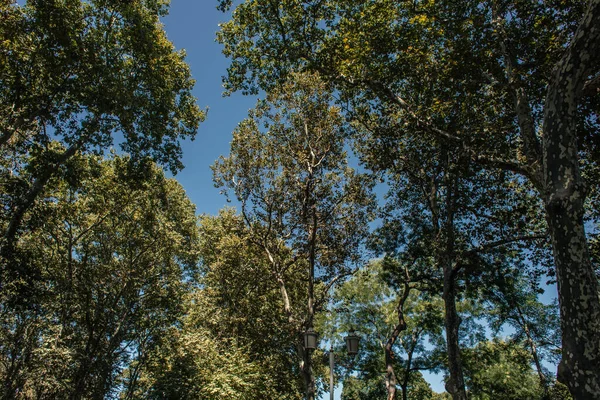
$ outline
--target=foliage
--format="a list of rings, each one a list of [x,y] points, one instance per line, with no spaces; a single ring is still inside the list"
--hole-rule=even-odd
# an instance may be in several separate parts
[[[269,240],[278,240],[289,245],[295,258],[316,263],[318,279],[327,282],[348,264],[356,264],[360,259],[360,243],[364,238],[371,197],[368,192],[371,182],[348,166],[343,122],[339,108],[330,105],[333,99],[328,87],[315,75],[295,75],[291,80],[269,94],[266,101],[260,101],[255,109],[251,110],[249,118],[240,123],[234,134],[229,158],[221,157],[213,167],[216,185],[228,194],[233,194],[242,204],[242,212],[247,223],[257,234]]]
[[[386,395],[386,391],[383,376],[375,377],[371,379],[367,379],[364,377],[359,378],[352,376],[348,376],[344,381],[341,397],[342,400],[376,400],[384,398]]]
[[[168,1],[147,0],[139,1],[99,0],[88,1],[60,0],[55,1],[29,0],[23,5],[5,0],[0,3],[0,146],[3,161],[0,170],[4,212],[2,250],[2,268],[10,268],[14,273],[23,267],[19,260],[18,236],[28,231],[28,211],[46,194],[44,190],[53,180],[66,173],[75,176],[68,161],[77,154],[102,154],[117,141],[124,152],[130,155],[132,164],[142,164],[148,157],[176,172],[182,168],[180,140],[194,137],[199,123],[204,117],[191,93],[194,83],[182,52],[177,52],[167,38],[159,19],[167,13]]]
[[[538,300],[538,293],[520,276],[518,271],[513,271],[495,279],[497,287],[491,286],[485,293],[484,297],[488,305],[487,316],[491,323],[491,328],[496,334],[508,325],[512,328],[513,332],[510,336],[513,341],[524,344],[531,351],[534,362],[539,364],[543,361],[557,364],[560,358],[561,343],[557,300],[550,304],[544,304]],[[544,370],[538,365],[541,374],[551,376],[550,372]]]
[[[351,376],[345,379],[342,394],[341,396],[342,400],[378,400],[386,397],[385,383],[382,374],[378,378],[374,378],[367,380]],[[419,371],[411,374],[408,390],[408,398],[416,400],[431,400],[434,394],[430,386]]]
[[[559,382],[555,382],[555,383],[551,389],[550,394],[550,400],[573,400],[573,398],[569,392],[569,391],[566,385],[562,384]]]
[[[123,149],[137,159],[148,154],[175,171],[181,168],[178,139],[194,135],[201,115],[190,92],[193,84],[188,67],[183,60],[184,53],[174,51],[174,47],[167,39],[158,18],[167,14],[168,2],[152,0],[127,2],[107,0],[85,1],[58,1],[50,2],[30,0],[24,6],[8,1],[3,1],[2,12],[7,17],[2,19],[2,80],[1,84],[2,108],[2,144],[18,154],[37,152],[46,163],[53,160],[44,151],[50,139],[60,140],[66,149],[74,145],[79,151],[102,150],[112,143],[111,134],[118,132],[124,136]]]
[[[257,354],[252,347],[256,345],[257,338],[248,338],[243,335],[235,336],[230,332],[215,332],[212,325],[221,322],[228,322],[220,313],[220,308],[207,297],[205,290],[197,290],[189,296],[184,306],[187,312],[180,329],[173,328],[152,356],[142,376],[145,390],[135,394],[134,398],[167,399],[207,399],[236,398],[248,400],[268,398],[299,399],[298,389],[278,386],[285,383],[285,374],[275,365],[278,349],[272,349],[269,354]]]
[[[356,328],[361,338],[359,354],[355,358],[343,357],[340,364],[345,393],[348,398],[379,398],[386,393],[383,373],[385,365],[384,354],[385,347],[398,321],[398,302],[400,296],[389,287],[384,280],[383,262],[373,261],[356,273],[353,277],[336,288],[334,293],[331,314],[322,318],[323,329],[330,334],[326,336],[336,344],[342,341],[342,334]],[[438,370],[441,366],[440,350],[436,346],[442,342],[442,331],[443,321],[441,300],[414,290],[404,303],[403,310],[406,329],[401,332],[393,347],[395,355],[394,367],[400,377],[399,383],[407,392],[408,398],[430,398],[431,390],[422,377],[420,370]],[[358,371],[358,376],[352,375],[352,371]]]
[[[384,0],[366,2],[341,0],[276,2],[264,0],[254,0],[237,3],[231,20],[223,25],[218,37],[231,61],[225,83],[227,91],[251,92],[276,86],[294,71],[317,71],[334,87],[354,124],[367,132],[360,145],[362,159],[375,171],[388,170],[405,159],[404,144],[406,140],[428,144],[440,144],[486,171],[509,171],[531,186],[543,206],[552,245],[560,296],[563,337],[563,358],[560,370],[571,391],[581,398],[598,397],[600,390],[600,350],[598,284],[584,227],[584,217],[593,205],[585,202],[599,160],[596,145],[600,50],[600,33],[596,28],[600,19],[600,4],[597,0],[533,2],[522,1],[476,2],[435,1],[399,2]],[[221,9],[232,7],[232,1],[219,1]]]
[[[198,286],[188,294],[184,307],[186,313],[179,328],[173,326],[161,346],[157,347],[142,375],[145,389],[134,397],[186,399],[230,397],[244,399],[279,398],[284,399],[299,399],[302,388],[296,372],[295,357],[296,338],[295,327],[290,326],[285,315],[280,312],[282,306],[277,285],[269,277],[268,264],[257,247],[249,241],[249,231],[242,219],[231,209],[224,209],[215,217],[203,215],[200,220],[200,238],[201,275]],[[306,287],[298,274],[289,277],[291,293]]]
[[[266,95],[268,100],[259,102],[256,108],[250,111],[249,118],[240,123],[235,131],[229,157],[221,157],[213,167],[216,185],[228,194],[232,193],[241,204],[241,211],[245,224],[249,230],[249,240],[259,247],[269,264],[269,275],[279,287],[283,303],[283,311],[290,324],[295,325],[302,376],[306,383],[307,398],[312,399],[315,394],[315,380],[312,371],[312,359],[310,350],[304,348],[301,339],[302,332],[312,327],[315,315],[326,299],[328,288],[346,274],[363,259],[362,244],[365,238],[372,197],[369,191],[372,185],[368,179],[348,166],[343,121],[338,108],[333,106],[330,88],[314,74],[299,74]],[[289,281],[286,277],[289,271],[302,271],[308,281],[307,294],[294,299],[289,289]]]
[[[495,340],[491,342],[481,342],[475,348],[464,351],[465,365],[467,380],[467,384],[471,398],[479,400],[488,400],[500,398],[507,399],[532,400],[541,399],[543,393],[538,379],[530,365],[530,355],[527,350],[513,343]]]
[[[144,179],[130,174],[129,159],[117,157],[103,162],[98,157],[75,155],[71,167],[78,173],[76,186],[63,179],[50,189],[45,201],[37,204],[31,213],[44,215],[43,224],[21,238],[23,248],[28,251],[30,267],[36,278],[25,306],[19,301],[19,282],[4,280],[0,326],[0,351],[3,398],[82,398],[107,396],[118,389],[121,371],[132,361],[142,363],[147,352],[181,313],[181,299],[188,285],[184,282],[193,277],[197,256],[197,230],[193,207],[179,184],[165,177],[158,167],[148,163]],[[134,379],[127,384],[136,385]]]

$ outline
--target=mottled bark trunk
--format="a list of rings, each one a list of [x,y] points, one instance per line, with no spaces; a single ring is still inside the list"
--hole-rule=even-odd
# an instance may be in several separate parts
[[[581,216],[574,218],[574,214],[582,211],[582,205],[572,201],[565,200],[559,206],[551,202],[547,207],[548,223],[550,227],[557,275],[562,331],[562,353],[563,357],[558,370],[559,379],[565,382],[576,400],[600,399],[600,302],[598,294],[598,283],[591,264]]]
[[[559,296],[563,347],[562,352],[563,357],[558,369],[559,379],[565,382],[576,400],[600,399],[600,303],[599,286],[590,257],[583,222],[585,191],[579,168],[577,137],[577,111],[580,97],[586,80],[590,75],[598,72],[600,45],[600,0],[592,0],[571,43],[557,65],[546,97],[543,130],[543,151],[545,206],[554,255]]]
[[[447,350],[449,374],[449,379],[446,385],[446,389],[452,396],[453,400],[467,400],[459,343],[459,333],[460,319],[456,307],[456,294],[455,277],[450,264],[444,267],[444,282],[443,297],[445,308],[445,316],[444,320],[446,333]]]

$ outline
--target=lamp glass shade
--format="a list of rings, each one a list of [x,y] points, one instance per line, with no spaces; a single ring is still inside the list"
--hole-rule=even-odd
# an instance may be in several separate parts
[[[308,349],[313,350],[317,348],[317,333],[311,328],[309,328],[304,334],[304,339],[305,349]]]
[[[354,356],[358,353],[358,349],[360,337],[355,335],[353,331],[351,331],[349,335],[345,338],[347,349],[347,350],[348,355]]]

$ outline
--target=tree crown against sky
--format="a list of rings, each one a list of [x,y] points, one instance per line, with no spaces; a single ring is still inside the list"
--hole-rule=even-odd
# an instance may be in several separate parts
[[[293,58],[294,54],[302,54],[308,60],[311,53],[301,47],[310,42],[311,39],[323,40],[329,48],[329,52],[315,52],[321,61],[333,61],[332,70],[315,68],[328,79],[334,75],[333,72],[342,72],[327,83],[339,89],[333,93],[341,100],[340,107],[343,111],[351,111],[355,119],[352,127],[360,129],[364,133],[369,133],[362,136],[357,148],[368,150],[362,152],[364,162],[377,173],[381,175],[383,171],[390,171],[400,165],[397,162],[403,141],[411,133],[411,129],[415,129],[432,143],[439,144],[441,142],[446,145],[453,143],[456,138],[448,137],[439,141],[433,133],[443,135],[449,133],[453,129],[458,129],[457,127],[465,127],[472,124],[481,128],[486,133],[480,137],[465,135],[462,138],[468,137],[467,141],[470,147],[466,154],[475,158],[475,161],[484,163],[494,157],[507,154],[512,156],[516,154],[518,159],[519,151],[519,138],[516,135],[509,135],[510,142],[507,145],[497,145],[492,138],[502,137],[502,132],[490,131],[496,124],[502,128],[513,128],[519,124],[512,121],[508,113],[497,111],[506,107],[506,110],[512,111],[513,106],[510,106],[510,91],[501,88],[502,81],[499,79],[496,82],[488,82],[485,91],[469,97],[470,86],[465,81],[474,77],[478,79],[481,78],[476,69],[477,63],[485,58],[480,56],[485,55],[483,51],[479,52],[484,47],[493,42],[489,37],[481,42],[481,47],[470,48],[468,41],[461,42],[457,36],[469,30],[459,24],[454,24],[452,20],[454,14],[448,14],[452,18],[440,19],[441,12],[430,2],[415,3],[412,11],[408,10],[405,15],[407,24],[401,27],[398,26],[392,28],[409,28],[409,35],[414,40],[410,46],[405,49],[407,51],[396,58],[397,64],[394,68],[385,65],[389,58],[386,57],[377,58],[377,51],[394,48],[402,44],[399,38],[393,35],[387,37],[387,25],[380,23],[394,17],[393,15],[385,12],[392,10],[397,5],[394,2],[374,1],[366,4],[365,2],[303,2],[309,6],[309,13],[303,15],[304,12],[296,8],[297,13],[281,18],[281,26],[275,18],[273,22],[276,22],[265,27],[263,32],[268,32],[268,29],[301,28],[304,29],[306,34],[303,38],[306,42],[287,41],[297,47],[285,49],[276,54],[282,62],[280,65],[285,67],[285,61]],[[248,393],[248,396],[253,396],[251,393],[254,393],[255,398],[263,387],[277,388],[275,392],[285,387],[277,379],[271,380],[270,377],[263,382],[256,381],[255,378],[262,373],[267,373],[268,365],[276,364],[261,363],[244,346],[235,346],[235,354],[239,356],[238,362],[229,363],[226,357],[220,358],[228,349],[227,344],[243,336],[236,336],[239,328],[237,322],[244,318],[230,309],[227,312],[230,313],[223,317],[222,323],[234,328],[231,329],[232,334],[226,340],[210,322],[207,327],[198,322],[211,317],[211,312],[193,314],[192,305],[195,301],[207,303],[207,308],[216,312],[226,306],[237,304],[247,308],[250,305],[242,298],[233,298],[234,294],[227,289],[231,289],[226,285],[225,288],[220,287],[211,293],[218,293],[211,297],[208,292],[197,293],[199,296],[194,300],[180,303],[183,308],[191,312],[184,318],[178,319],[174,326],[180,327],[185,326],[185,330],[169,329],[168,335],[163,336],[173,339],[167,346],[166,341],[163,355],[173,349],[173,354],[177,356],[171,359],[169,364],[173,368],[183,368],[178,371],[183,373],[179,377],[193,376],[196,372],[201,381],[208,383],[204,387],[214,392],[205,391],[203,394],[212,395],[222,389],[228,390],[228,393]],[[36,210],[40,210],[37,206],[41,206],[47,201],[52,202],[53,197],[50,195],[56,186],[65,185],[67,181],[69,185],[76,185],[86,178],[80,175],[76,167],[80,156],[76,151],[73,156],[67,152],[77,134],[69,136],[69,132],[77,132],[77,129],[82,128],[81,132],[89,128],[88,133],[93,133],[96,128],[88,124],[85,128],[75,126],[74,122],[80,122],[78,118],[82,116],[85,120],[86,116],[82,114],[78,116],[75,112],[71,120],[66,116],[69,113],[61,114],[62,116],[57,119],[59,125],[58,136],[64,133],[65,141],[60,146],[57,143],[45,143],[42,146],[36,147],[32,145],[33,142],[24,142],[19,144],[19,149],[24,151],[18,156],[15,156],[14,149],[18,147],[12,147],[13,155],[4,171],[10,175],[11,167],[13,172],[20,174],[17,179],[11,181],[13,186],[5,186],[13,191],[13,189],[21,190],[12,192],[15,196],[12,197],[14,206],[17,202],[27,198],[16,195],[26,194],[28,189],[33,189],[36,178],[45,178],[39,174],[49,165],[54,171],[52,177],[45,183],[43,190],[33,203],[22,202],[21,205],[26,204],[22,228],[19,234],[21,240],[29,240],[32,233],[38,232],[39,226],[44,224],[44,215]],[[308,25],[296,24],[300,19],[294,18],[302,16],[319,15],[319,4],[327,6],[333,4],[348,15],[345,22],[346,25],[340,25],[340,32],[343,31],[344,36],[319,36],[319,32],[310,30],[316,28],[319,29],[327,26],[318,24],[312,27]],[[157,136],[154,139],[148,138],[149,141],[139,140],[139,148],[129,149],[134,157],[141,161],[147,155],[154,155],[157,160],[164,161],[169,157],[168,153],[179,159],[181,155],[176,148],[171,146],[174,142],[169,142],[167,146],[163,146],[166,142],[161,142]],[[537,96],[541,92],[538,88],[543,87],[543,79],[547,79],[549,69],[533,66],[530,61],[545,53],[535,51],[531,53],[528,65],[521,65],[522,60],[518,59],[518,72],[515,75],[523,79],[530,73],[543,78],[540,83],[530,87],[526,85],[526,96]],[[132,14],[129,13],[133,9],[125,10],[127,8],[126,2],[120,5],[112,1],[87,2],[90,5],[100,5],[120,10],[125,10],[124,13],[131,16],[145,7],[149,10],[149,14],[142,15],[159,15],[162,19],[166,11],[166,2],[141,1],[132,3],[130,5],[141,6]],[[585,162],[584,175],[588,181],[593,181],[595,163],[593,146],[591,146],[591,140],[594,136],[593,121],[584,121],[586,129],[579,139],[588,147],[584,148],[582,155]],[[193,74],[200,80],[205,79],[198,65],[213,64],[214,61],[209,55],[201,58],[198,55],[198,46],[194,43],[187,45],[190,55],[187,59],[192,65]],[[401,100],[407,100],[389,97],[391,93],[384,86],[378,86],[378,83],[383,83],[400,92],[404,90],[414,89],[414,98],[409,98],[422,106],[418,109],[404,110]],[[499,10],[506,6],[510,13],[516,13],[515,15],[523,15],[522,13],[531,11],[535,14],[543,10],[529,6],[524,2],[517,3],[495,3],[499,5]],[[194,365],[195,360],[210,359],[216,357],[220,360],[219,362],[228,373],[219,374],[207,368],[194,369],[198,364]],[[61,27],[69,24],[67,22],[76,22],[77,12],[71,14],[67,7],[58,7],[62,10],[48,19],[51,23],[62,20]],[[561,7],[565,8],[552,18],[556,17],[557,20],[566,21],[573,15],[583,12],[581,8],[578,9],[578,4],[564,3]],[[76,61],[81,55],[82,63],[92,60],[87,58],[89,56],[85,51],[80,54],[77,49],[72,47],[69,51],[69,44],[64,47],[68,49],[67,53],[72,54],[74,60],[71,60],[69,57],[58,57],[54,65],[59,71],[58,63]],[[457,107],[450,100],[454,94],[443,87],[443,83],[456,83],[455,92],[464,94],[465,104],[473,105],[470,110],[467,106]],[[254,61],[261,63],[266,69],[276,73],[272,77],[283,78],[286,71],[274,71],[268,63],[272,52],[256,53]],[[180,12],[177,18],[170,21],[167,17],[167,27],[169,30],[169,38],[175,37],[175,32],[185,31],[185,24],[178,22],[184,20]],[[110,103],[117,94],[122,95],[118,90],[108,90],[106,93],[100,93],[97,87],[95,90],[93,85],[89,88],[94,96],[104,99],[95,106],[101,106],[103,101]],[[124,379],[141,379],[137,374],[143,367],[143,362],[134,363],[130,365],[131,368],[126,371]],[[225,268],[213,277],[212,283],[217,288],[222,280],[234,279],[231,271]],[[452,49],[452,53],[444,51],[438,52],[433,48],[444,41],[455,40],[460,45]],[[529,48],[532,36],[524,33],[524,39],[508,43],[508,47],[515,46],[517,49]],[[466,69],[464,64],[453,64],[456,53],[467,58],[471,50],[478,61],[471,60]],[[180,7],[183,4],[189,17],[191,14],[203,21],[204,15],[198,16],[196,12],[190,12],[200,7],[195,3],[185,5],[185,3],[180,2],[175,6]],[[144,161],[136,163],[144,168],[132,169],[130,172],[140,180],[145,179],[144,170],[146,165]],[[211,136],[225,138],[225,142],[231,130],[211,130]],[[474,27],[484,27],[489,29],[488,21],[485,19],[471,18]],[[545,32],[544,29],[552,30],[546,16],[539,17],[540,31]],[[245,243],[244,234],[234,238],[228,237],[223,241],[235,246],[235,243]],[[432,130],[433,125],[427,125],[427,121],[445,125],[445,129],[436,133]],[[519,26],[508,24],[505,28],[508,37],[518,31]],[[192,93],[191,80],[184,79],[187,74],[179,75],[185,82],[183,90]],[[276,2],[251,2],[266,7],[262,10],[269,12],[277,10],[269,7]],[[397,78],[401,73],[416,81],[397,84]],[[472,289],[477,284],[486,284],[484,281],[489,278],[482,274],[478,278],[480,282],[470,281]],[[424,72],[433,74],[437,78],[418,80],[418,75]],[[185,354],[185,349],[188,344],[200,346],[190,353],[195,353],[192,356]],[[492,69],[492,78],[501,78],[503,73],[502,68]],[[238,373],[245,378],[237,381],[228,381],[228,375]],[[99,146],[102,146],[111,140],[108,135],[98,137]],[[240,282],[240,291],[245,292],[254,282]],[[47,83],[46,86],[40,83],[38,87],[43,95],[45,90],[51,90],[52,82]],[[148,98],[155,98],[157,95],[168,103],[169,96],[161,97],[159,91],[150,93]],[[328,256],[329,260],[325,264],[329,263],[333,266],[340,259],[333,257],[333,251]],[[166,77],[157,73],[143,75],[152,80]],[[5,126],[11,128],[25,127],[26,125],[18,125],[24,121],[17,121]],[[162,129],[159,124],[149,122],[143,127],[155,129],[151,127],[158,127],[157,131]],[[561,49],[560,45],[548,53],[551,59]],[[479,148],[484,149],[483,145],[492,145],[485,148],[486,151],[479,154],[469,151]],[[181,138],[192,137],[191,124]],[[588,104],[584,105],[583,112],[594,105],[593,96]],[[19,18],[12,18],[19,15],[14,14],[7,20],[9,23],[17,23]],[[98,151],[99,147],[95,144],[83,151]],[[75,89],[82,88],[85,85],[74,84],[70,87],[75,93]],[[202,346],[207,345],[212,347],[210,352],[202,352]],[[66,93],[64,98],[59,96],[56,99],[73,98],[78,96]],[[43,2],[30,2],[30,6],[45,6]],[[572,24],[567,23],[565,32],[573,32]],[[78,2],[55,2],[60,5],[79,4]],[[533,113],[536,118],[540,116],[540,110],[534,107]],[[158,32],[155,38],[163,36],[156,30],[147,30],[153,35]],[[523,340],[526,337],[525,329],[516,341]],[[195,161],[203,158],[200,152],[194,154]],[[34,253],[22,253],[23,261]],[[378,99],[385,97],[388,104],[378,103]],[[105,129],[107,125],[98,132],[103,135],[110,131]],[[303,297],[300,290],[292,295],[298,298]],[[420,30],[424,30],[428,34],[420,36],[416,34]],[[125,137],[116,140],[126,144],[128,139]],[[551,35],[542,35],[546,44],[548,38],[552,39]],[[98,21],[110,21],[110,18],[99,17]],[[439,64],[429,64],[432,56]],[[135,101],[149,105],[143,101],[143,95]],[[192,148],[190,143],[185,143],[183,149]],[[282,2],[282,6],[291,5],[295,2]],[[197,97],[204,98],[202,92],[196,91]],[[188,172],[196,176],[197,169],[192,169]],[[530,348],[524,345],[524,342],[519,342],[519,346],[526,349]],[[61,32],[50,29],[51,36]],[[186,65],[177,62],[172,64],[187,68]],[[189,38],[200,38],[188,33],[185,36]],[[518,315],[510,315],[507,318],[519,319]],[[24,68],[26,74],[32,75],[30,72],[32,69]],[[395,34],[404,33],[401,29],[394,30]],[[20,170],[13,168],[16,165],[25,166]],[[133,189],[136,186],[135,179],[130,182]],[[159,360],[162,355],[157,353],[154,361]],[[333,14],[323,13],[326,20]],[[167,43],[162,40],[154,41],[161,45]],[[208,143],[213,143],[212,141],[206,141],[205,148],[211,147]],[[207,339],[204,342],[197,340],[201,336]],[[165,376],[160,377],[165,383],[169,378]],[[220,119],[228,119],[231,122],[234,118],[230,116]],[[304,246],[301,242],[296,249],[299,250]],[[24,164],[32,160],[36,161],[27,166]],[[339,237],[332,235],[332,243]],[[98,52],[100,60],[105,53]],[[375,73],[373,76],[365,76],[365,73]],[[347,91],[338,90],[346,85]],[[494,162],[507,161],[496,158]],[[319,59],[312,66],[318,67]],[[461,228],[468,225],[468,221],[465,221]],[[173,220],[178,221],[180,216],[175,216]],[[533,319],[525,324],[536,323]],[[326,280],[327,273],[320,277]],[[194,111],[193,108],[189,109],[195,112],[198,111],[197,105]],[[77,106],[71,108],[69,112],[77,109]],[[232,249],[230,255],[234,256],[235,251]],[[295,384],[287,388],[292,391],[297,389],[291,389]],[[224,72],[224,65],[218,75]],[[423,89],[420,93],[416,89],[420,87]],[[253,312],[258,312],[252,307],[249,308]],[[182,61],[183,59],[178,56],[175,59]],[[210,163],[216,156],[206,161]],[[200,387],[190,387],[192,391]],[[142,24],[140,26],[149,27],[150,25]],[[188,70],[187,77],[192,78]],[[269,82],[281,82],[276,79]],[[151,112],[159,110],[149,108]],[[156,146],[158,153],[152,150]],[[416,216],[417,207],[413,207]],[[486,377],[478,382],[485,382]],[[442,8],[448,6],[440,3]],[[489,353],[494,353],[495,349],[490,350]],[[148,21],[159,21],[151,18]],[[50,138],[54,133],[49,131]],[[176,43],[184,43],[184,41],[176,41]],[[68,160],[61,159],[65,155]],[[403,121],[409,121],[407,126]],[[172,164],[178,167],[182,164]],[[201,206],[199,211],[205,211]],[[515,212],[520,212],[520,209],[515,209]],[[593,218],[593,212],[588,214]],[[8,220],[2,217],[4,223]],[[218,262],[215,262],[215,267],[218,267]],[[229,296],[227,301],[221,301]],[[2,32],[14,33],[7,30]],[[188,186],[192,191],[193,185]],[[279,327],[275,328],[280,334]],[[425,384],[422,389],[426,392]],[[354,14],[358,10],[361,14]],[[345,129],[351,130],[349,125]],[[251,13],[242,15],[251,16]],[[593,189],[590,198],[593,198]],[[444,11],[457,11],[444,9]],[[464,9],[469,9],[467,4]],[[168,45],[163,48],[168,50]],[[257,287],[262,287],[258,282]],[[568,34],[564,36],[568,40]],[[93,42],[93,36],[89,42]],[[136,151],[140,158],[136,157]],[[28,158],[31,154],[34,158]],[[91,77],[101,76],[98,74]],[[490,33],[492,30],[484,31]],[[379,81],[373,79],[375,76]],[[369,85],[375,83],[374,87]],[[419,143],[424,144],[426,140]],[[159,153],[165,151],[161,156]],[[360,18],[353,18],[358,15]],[[425,119],[418,119],[423,116]],[[285,7],[279,9],[283,11]],[[103,32],[108,32],[106,28]],[[143,40],[138,43],[143,44]],[[16,71],[16,67],[11,70]],[[489,118],[489,122],[484,119]],[[268,344],[258,344],[268,346]],[[189,366],[192,368],[185,370]],[[285,72],[280,75],[279,72]],[[34,261],[34,258],[28,259]],[[40,264],[35,261],[34,264]],[[397,173],[401,168],[396,170]],[[127,17],[123,21],[127,21]],[[5,94],[12,91],[9,90]],[[509,22],[514,22],[512,19]],[[488,101],[491,98],[493,101]]]
[[[347,104],[350,115],[370,131],[363,157],[373,167],[387,171],[402,154],[377,153],[376,149],[388,147],[394,153],[406,138],[431,139],[462,152],[470,161],[491,169],[502,169],[520,174],[534,186],[543,205],[552,245],[560,299],[564,354],[559,371],[572,392],[582,398],[600,396],[600,334],[600,302],[598,284],[584,228],[588,182],[584,180],[587,171],[597,169],[598,154],[577,144],[591,133],[597,135],[598,125],[596,119],[600,32],[600,4],[597,0],[541,3],[497,1],[487,2],[424,2],[402,3],[387,1],[361,2],[357,1],[275,2],[256,0],[236,4],[231,20],[223,25],[218,37],[231,61],[225,82],[229,90],[250,93],[276,85],[294,70],[316,70],[339,91],[341,104]],[[233,7],[230,1],[221,1],[222,9]]]

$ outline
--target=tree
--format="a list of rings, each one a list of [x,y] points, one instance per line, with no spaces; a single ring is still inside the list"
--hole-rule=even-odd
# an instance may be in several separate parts
[[[552,245],[558,283],[563,341],[563,357],[558,373],[577,399],[600,398],[600,301],[595,271],[590,258],[583,220],[587,182],[581,176],[581,160],[596,169],[598,157],[585,146],[578,147],[578,142],[586,141],[599,127],[593,111],[597,104],[599,50],[600,1],[579,2],[444,2],[340,1],[278,2],[262,0],[243,2],[237,6],[231,21],[223,25],[218,37],[232,61],[226,80],[226,89],[250,92],[275,86],[293,70],[316,70],[336,88],[358,117],[372,112],[383,121],[393,121],[392,129],[373,129],[367,144],[384,144],[398,152],[397,139],[407,135],[414,138],[433,137],[462,152],[470,159],[489,169],[501,169],[517,173],[532,184],[543,202]],[[377,159],[379,155],[368,147],[365,156]],[[231,1],[219,1],[221,9],[231,8]],[[420,102],[422,92],[428,93],[428,101]]]
[[[557,364],[560,357],[560,330],[557,304],[543,304],[538,299],[538,293],[527,282],[519,271],[514,271],[495,278],[497,287],[491,286],[487,289],[484,297],[489,305],[488,317],[496,335],[502,330],[504,325],[508,324],[514,331],[510,336],[512,341],[516,343],[522,343],[524,348],[528,349],[540,381],[540,386],[547,396],[550,385],[554,379],[542,365],[543,360]]]
[[[458,304],[465,296],[477,302],[479,294],[474,287],[490,285],[485,276],[495,272],[499,274],[517,264],[522,264],[527,256],[522,249],[531,247],[531,242],[545,238],[535,217],[519,220],[511,216],[512,210],[527,210],[529,215],[534,215],[539,204],[526,190],[518,191],[511,190],[518,182],[518,178],[507,174],[491,174],[471,164],[460,155],[445,146],[407,138],[402,143],[402,156],[386,169],[389,184],[388,201],[382,208],[383,226],[377,230],[372,246],[381,254],[385,254],[393,281],[400,291],[406,293],[417,285],[432,295],[440,295],[444,303],[444,321],[448,369],[450,374],[446,387],[455,399],[463,399],[467,396],[462,369],[460,342],[462,317],[458,310]],[[405,325],[400,318],[399,331]]]
[[[292,400],[301,400],[302,382],[295,370],[294,351],[297,337],[289,332],[285,315],[281,313],[281,301],[277,285],[269,278],[268,264],[257,247],[249,241],[248,231],[241,217],[231,209],[222,209],[216,217],[201,215],[199,244],[200,270],[196,285],[186,294],[181,318],[173,325],[153,348],[146,361],[139,369],[139,385],[132,391],[127,393],[127,399],[147,398],[164,399],[215,399],[224,397],[246,399],[274,398]],[[297,276],[290,278],[290,290],[295,292],[305,288],[305,282]]]
[[[533,400],[542,398],[543,391],[530,364],[530,356],[527,350],[513,343],[495,340],[491,342],[481,342],[476,347],[465,352],[467,379],[470,397],[476,400],[489,400],[498,398],[509,399],[526,399]]]
[[[44,197],[44,191],[52,179],[58,177],[76,154],[102,153],[112,145],[115,137],[134,164],[149,156],[175,173],[181,168],[179,140],[193,138],[199,123],[204,117],[191,93],[194,82],[184,61],[184,52],[175,52],[158,19],[167,13],[168,2],[152,0],[133,1],[105,0],[84,1],[62,0],[53,1],[31,0],[24,5],[8,0],[0,2],[0,41],[0,150],[8,162],[1,169],[6,220],[2,224],[2,263],[16,274],[23,274],[26,267],[20,261],[15,244],[21,234],[27,231],[28,212],[38,200]],[[54,141],[60,142],[62,146],[53,146]]]
[[[224,330],[214,331],[220,323],[230,323],[227,313],[221,314],[220,306],[211,298],[212,290],[199,289],[187,295],[184,307],[187,315],[182,319],[180,328],[172,327],[150,357],[139,377],[142,383],[129,398],[170,399],[211,399],[232,398],[248,400],[267,398],[300,399],[296,386],[301,382],[292,380],[285,382],[291,373],[278,367],[278,356],[290,348],[272,348],[261,354],[255,352],[257,338],[251,338]],[[270,344],[277,345],[275,340]]]
[[[351,376],[344,377],[344,388],[345,398],[381,398],[396,399],[397,384],[401,388],[402,399],[430,398],[431,390],[423,378],[420,371],[437,369],[441,367],[441,361],[437,354],[437,349],[427,348],[441,341],[443,321],[442,305],[439,297],[429,296],[413,287],[406,291],[396,291],[385,282],[387,260],[370,262],[335,290],[332,315],[325,320],[325,324],[332,326],[328,330],[333,332],[331,341],[340,342],[339,335],[353,327],[358,327],[362,337],[360,354],[353,360],[346,360],[345,364],[350,364],[352,369],[358,370],[361,384]],[[385,379],[381,378],[385,370]]]
[[[371,201],[369,181],[348,167],[345,150],[346,141],[339,109],[333,106],[329,88],[319,80],[317,75],[297,74],[285,84],[267,95],[267,101],[262,101],[235,130],[229,157],[223,157],[213,166],[216,185],[233,194],[241,205],[241,212],[252,242],[260,248],[269,263],[269,273],[280,289],[284,312],[298,339],[298,357],[308,399],[314,399],[316,389],[310,351],[303,346],[302,333],[312,327],[316,312],[321,308],[330,287],[345,276],[361,259],[361,245],[367,229],[367,220]],[[294,298],[289,291],[288,272],[301,270],[307,280],[307,294]]]
[[[104,161],[95,156],[74,155],[70,160],[70,169],[77,177],[76,184],[65,179],[46,189],[48,197],[31,209],[33,215],[44,214],[43,224],[34,231],[22,236],[21,245],[28,253],[28,260],[37,276],[26,305],[14,300],[15,281],[4,286],[1,297],[0,344],[0,371],[3,398],[102,398],[116,392],[121,384],[121,371],[132,363],[143,364],[147,353],[176,320],[181,312],[181,299],[195,271],[197,256],[197,229],[194,207],[177,181],[166,179],[161,169],[152,164],[146,165],[144,177],[131,173],[129,159],[117,157]],[[133,375],[126,385],[135,387],[137,378]]]

